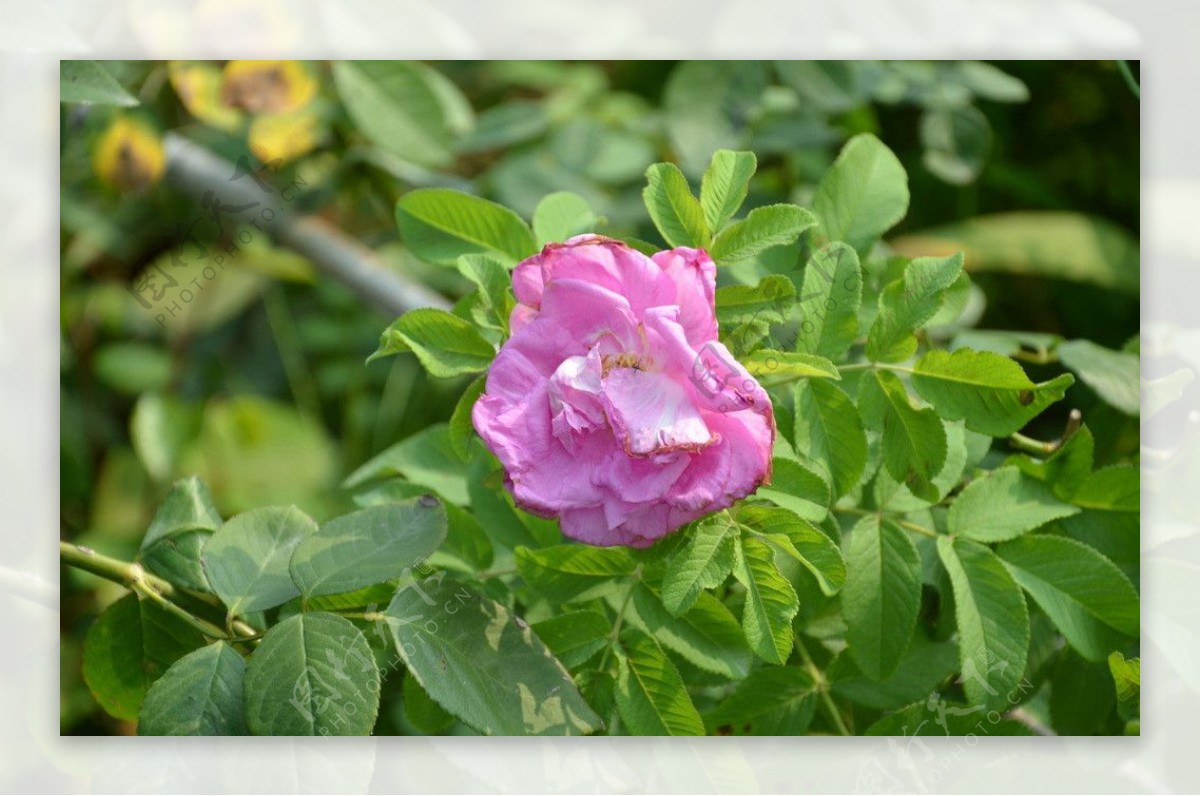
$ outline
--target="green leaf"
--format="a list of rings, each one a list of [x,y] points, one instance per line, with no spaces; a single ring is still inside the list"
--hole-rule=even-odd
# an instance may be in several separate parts
[[[757,670],[737,685],[736,689],[705,717],[705,722],[710,731],[723,735],[800,735],[805,732],[815,712],[817,704],[817,689],[810,675],[797,667],[769,667]]]
[[[449,441],[456,454],[465,462],[469,460],[470,456],[471,443],[475,436],[475,432],[472,419],[472,411],[476,402],[486,389],[486,376],[480,376],[473,381],[463,393],[455,407],[448,426]]]
[[[245,675],[244,688],[246,723],[252,734],[285,736],[348,735],[366,736],[372,732],[379,706],[380,673],[368,641],[361,631],[345,618],[330,613],[315,612],[298,614],[282,621],[269,630],[251,656]]]
[[[976,180],[984,166],[991,146],[992,132],[987,117],[975,106],[965,105],[956,107],[931,108],[924,112],[921,119],[920,136],[924,151],[922,162],[929,171],[944,181],[956,185],[967,185]]]
[[[771,385],[769,376],[787,383],[793,380],[813,378],[841,380],[841,375],[837,368],[828,359],[815,355],[766,349],[760,349],[741,358],[741,362],[752,376],[761,379],[767,378],[766,385]]]
[[[791,459],[777,457],[772,460],[771,485],[758,487],[756,496],[766,499],[794,513],[803,519],[818,523],[827,516],[831,502],[830,486],[817,472]]]
[[[104,711],[117,718],[130,721],[136,719],[148,689],[175,661],[204,644],[204,639],[196,630],[152,601],[142,601],[134,594],[127,594],[107,608],[88,630],[83,651],[83,679]]]
[[[789,510],[764,506],[742,505],[737,508],[733,515],[738,525],[760,536],[776,546],[799,563],[812,574],[823,594],[830,596],[842,589],[846,579],[846,563],[838,547],[832,539],[821,530]]]
[[[319,530],[316,522],[295,507],[267,507],[248,511],[233,517],[209,538],[204,548],[203,559],[205,571],[213,590],[226,605],[231,617],[278,606],[300,594],[289,573],[289,563],[298,544]]]
[[[399,590],[385,614],[399,652],[410,672],[444,709],[487,735],[541,735],[586,734],[600,727],[601,721],[582,698],[566,670],[524,622],[502,605],[448,579],[432,584],[433,577],[414,588]]]
[[[306,537],[296,546],[290,562],[291,577],[305,597],[348,592],[402,576],[437,550],[447,534],[447,514],[442,502],[428,495],[408,501],[371,507],[338,517],[323,524],[316,533]]]
[[[614,579],[633,574],[638,564],[627,550],[620,548],[603,548],[572,544],[565,544],[536,550],[521,548],[516,549],[517,568],[523,579],[536,591],[554,603],[565,603],[596,598],[614,586]]]
[[[478,288],[479,304],[479,316],[475,316],[480,324],[507,334],[509,317],[515,302],[511,295],[511,276],[504,263],[492,255],[484,254],[465,254],[457,260],[457,270]]]
[[[648,183],[643,192],[643,199],[648,212],[657,229],[670,247],[681,247],[708,248],[711,233],[705,221],[704,213],[699,202],[691,192],[686,179],[678,167],[670,163],[656,163],[648,168],[645,175]]]
[[[609,619],[602,613],[592,610],[566,611],[532,625],[534,632],[565,667],[572,668],[579,667],[608,645],[612,630]]]
[[[896,671],[912,639],[920,606],[921,590],[921,561],[916,548],[905,532],[891,520],[869,515],[860,520],[851,531],[847,551],[847,575],[841,598],[849,653],[862,671],[874,680],[882,680]]]
[[[60,64],[60,101],[66,103],[77,103],[111,105],[128,107],[139,105],[139,100],[123,88],[102,62],[82,60],[62,60]]]
[[[1136,465],[1113,465],[1095,471],[1089,475],[1075,491],[1071,498],[1072,503],[1083,508],[1114,512],[1138,512],[1140,508],[1140,471]]]
[[[947,457],[947,442],[945,429],[934,410],[929,408],[917,409],[913,406],[903,385],[895,374],[885,371],[875,371],[876,380],[885,399],[881,445],[884,465],[893,478],[909,487],[914,495],[932,501],[937,499],[938,490],[931,480],[939,473]]]
[[[803,285],[800,292],[799,304],[801,321],[797,338],[797,351],[820,355],[836,360],[842,358],[856,339],[858,332],[858,314],[862,297],[862,275],[858,257],[854,249],[842,243],[834,243],[814,252],[805,266]]]
[[[615,697],[619,713],[631,734],[660,736],[665,735],[704,735],[704,727],[700,716],[692,702],[681,676],[653,638],[635,630],[627,630],[623,635],[621,646],[617,647],[618,679]]]
[[[1056,350],[1063,364],[1075,373],[1107,403],[1126,414],[1138,416],[1140,408],[1140,359],[1136,354],[1108,349],[1086,340],[1072,340],[1060,344]]]
[[[1047,486],[1025,475],[1017,467],[1005,467],[993,471],[967,485],[950,506],[949,519],[949,532],[980,542],[991,543],[1010,540],[1042,526],[1051,521],[1079,513],[1080,509],[1058,500]]]
[[[434,491],[457,505],[468,505],[471,501],[461,460],[454,451],[447,424],[434,424],[383,451],[361,466],[346,479],[345,487],[354,488],[373,478],[398,474],[410,481]]]
[[[799,95],[804,106],[820,109],[823,113],[832,114],[847,111],[868,101],[859,82],[860,65],[853,61],[790,60],[773,62],[783,84],[792,87]]]
[[[405,717],[422,733],[428,735],[438,735],[450,728],[456,721],[454,716],[444,710],[422,687],[414,676],[407,674],[404,678],[402,688]]]
[[[769,248],[794,244],[802,232],[816,224],[817,220],[810,212],[795,205],[787,204],[777,204],[755,208],[746,218],[731,225],[715,237],[710,253],[715,263],[721,265],[736,263],[758,255]]]
[[[1039,534],[1020,538],[1000,546],[996,552],[1017,582],[1028,592],[1078,652],[1091,661],[1103,661],[1113,650],[1125,644],[1123,637],[1137,638],[1139,634],[1139,603],[1137,591],[1115,565],[1093,548],[1069,538]]]
[[[715,152],[701,182],[700,199],[708,229],[718,233],[723,226],[740,208],[747,195],[750,181],[757,168],[757,161],[753,152],[720,149]]]
[[[994,723],[990,717],[997,714],[989,713],[981,704],[967,705],[949,702],[938,697],[931,708],[929,699],[923,699],[897,712],[884,717],[866,729],[863,734],[867,736],[935,737],[980,735],[993,736],[1032,736],[1035,732],[1023,724],[1012,719],[1000,718]]]
[[[870,360],[880,362],[898,362],[911,357],[916,350],[917,343],[913,333],[931,319],[941,306],[944,294],[958,279],[962,271],[963,255],[958,254],[945,258],[920,258],[912,260],[904,270],[903,276],[889,283],[880,294],[878,300],[879,312],[869,332],[865,353]]]
[[[1114,652],[1107,658],[1111,674],[1115,682],[1118,712],[1122,720],[1127,722],[1140,721],[1140,658],[1127,659],[1119,652]]]
[[[411,191],[400,198],[396,206],[396,219],[403,242],[419,259],[435,264],[453,266],[463,254],[491,254],[507,264],[515,263],[535,253],[537,249],[532,232],[516,213],[496,203],[471,195],[444,188],[429,188]]]
[[[967,432],[961,422],[943,423],[947,442],[947,456],[943,466],[931,481],[934,491],[926,495],[926,499],[915,496],[907,486],[893,478],[885,468],[879,470],[876,475],[872,490],[876,508],[888,511],[902,513],[919,510],[941,502],[960,482],[970,454],[967,437],[975,432]],[[986,443],[980,458],[986,451],[990,438],[976,435]]]
[[[900,663],[892,674],[881,680],[871,678],[861,671],[850,655],[840,655],[828,666],[827,673],[834,695],[874,709],[893,710],[927,698],[932,693],[958,669],[958,647],[953,643],[932,641],[922,632],[917,631],[914,635]]]
[[[715,298],[717,319],[721,325],[753,320],[760,320],[770,323],[778,323],[784,320],[784,312],[793,305],[795,298],[795,287],[789,278],[779,275],[767,275],[756,286],[734,285],[717,288]]]
[[[600,221],[585,199],[577,194],[566,191],[559,191],[545,196],[538,204],[533,213],[533,230],[538,247],[549,243],[562,242],[577,235],[594,231]]]
[[[799,611],[799,600],[793,586],[778,570],[773,549],[763,542],[743,536],[735,546],[734,576],[747,589],[742,622],[746,638],[753,652],[767,662],[781,665],[785,663],[791,652],[793,641],[792,620]]]
[[[148,690],[139,715],[138,734],[145,736],[239,736],[248,734],[243,713],[243,681],[246,665],[243,657],[225,642],[217,642],[194,651],[176,661]]]
[[[949,575],[954,596],[959,639],[961,679],[969,704],[976,706],[995,707],[1006,704],[1021,680],[1025,669],[1030,636],[1029,614],[1021,590],[999,558],[985,546],[969,540],[940,537],[936,541],[938,554]]]
[[[700,61],[681,61],[673,70],[663,90],[664,124],[670,142],[679,159],[680,164],[689,175],[699,175],[709,165],[713,152],[723,148],[737,148],[742,145],[750,123],[761,107],[761,96],[769,80],[767,64],[761,61]]]
[[[839,386],[823,380],[803,380],[797,382],[795,389],[795,415],[794,438],[796,450],[825,467],[830,477],[834,500],[848,493],[857,485],[865,470],[868,450],[864,427],[853,402]]]
[[[1049,681],[1049,715],[1055,731],[1063,736],[1115,735],[1114,719],[1116,700],[1110,668],[1105,661],[1086,661],[1071,649],[1062,650],[1053,666]]]
[[[165,394],[147,392],[140,395],[131,414],[129,427],[131,443],[147,473],[156,481],[164,482],[177,472],[186,447],[193,442],[199,432],[201,413],[197,404],[181,400]]]
[[[674,617],[664,608],[661,597],[641,581],[632,585],[632,601],[625,605],[625,621],[651,635],[663,647],[674,652],[697,667],[734,680],[745,677],[749,671],[752,658],[736,618],[722,602],[709,594],[701,593],[693,606],[679,617]],[[608,601],[615,610],[619,611],[625,595],[608,594]]]
[[[333,75],[340,98],[356,129],[379,148],[406,161],[427,167],[440,168],[449,166],[454,160],[452,149],[454,131],[439,92],[444,87],[435,81],[437,73],[429,67],[415,61],[338,61],[333,64]]]
[[[964,420],[971,430],[997,437],[1007,436],[1019,430],[1051,404],[1061,399],[1075,379],[1067,373],[1038,385],[1031,381],[1019,364],[1008,358],[995,353],[959,349],[952,352],[937,350],[928,353],[915,364],[912,382],[917,392],[934,406],[940,415],[951,420]]]
[[[143,539],[137,558],[149,571],[182,587],[207,592],[210,588],[201,564],[201,550],[212,533],[222,522],[209,491],[200,479],[192,476],[175,482],[159,507]]]
[[[663,604],[673,616],[679,616],[689,610],[703,591],[715,588],[723,583],[731,573],[733,564],[733,545],[732,524],[725,514],[713,514],[700,521],[689,531],[686,542],[669,558],[662,586]]]
[[[907,176],[897,157],[875,135],[859,134],[849,140],[815,191],[812,207],[821,224],[821,230],[829,239],[844,241],[861,253],[866,252],[877,238],[903,218],[908,209],[909,197]]]
[[[1043,461],[1025,455],[1012,457],[1009,461],[1021,469],[1024,473],[1045,483],[1052,488],[1056,496],[1064,500],[1070,500],[1075,493],[1091,475],[1094,462],[1095,439],[1087,425],[1083,425]]]
[[[903,255],[964,252],[968,269],[973,273],[987,272],[1026,275],[1088,283],[1136,295],[1140,285],[1140,257],[1138,240],[1118,225],[1101,218],[1078,213],[1051,211],[1026,211],[979,216],[960,223],[913,233],[888,241],[895,251]]]
[[[378,349],[367,361],[411,350],[426,370],[434,377],[447,378],[467,373],[474,373],[486,370],[495,356],[495,349],[469,322],[443,310],[431,308],[420,308],[408,312],[396,320],[382,333]]]

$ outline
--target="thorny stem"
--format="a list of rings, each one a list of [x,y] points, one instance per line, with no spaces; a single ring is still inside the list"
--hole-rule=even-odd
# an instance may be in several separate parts
[[[180,591],[171,583],[146,571],[140,564],[122,561],[99,553],[91,549],[60,540],[60,560],[67,565],[93,574],[124,586],[143,598],[152,600],[209,638],[233,641],[248,641],[260,635],[256,630],[243,622],[230,619],[228,632],[188,611],[172,600],[180,595]],[[211,595],[201,595],[188,592],[188,594],[210,604],[217,604]]]
[[[799,633],[795,637],[794,645],[801,658],[805,668],[813,679],[817,693],[825,708],[834,727],[840,735],[848,736],[852,734],[847,727],[840,712],[829,694],[829,684],[823,672],[818,668],[808,652]]]

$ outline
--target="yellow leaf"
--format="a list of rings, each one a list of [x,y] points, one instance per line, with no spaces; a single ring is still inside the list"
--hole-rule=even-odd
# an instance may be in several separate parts
[[[251,150],[261,162],[274,166],[273,161],[290,161],[310,151],[319,143],[322,133],[316,114],[309,110],[304,109],[288,113],[266,114],[256,117],[251,125],[249,133],[249,143]]]
[[[236,131],[242,123],[242,114],[236,109],[223,104],[221,100],[222,75],[220,69],[212,63],[189,61],[171,61],[168,65],[169,80],[182,103],[191,115],[212,126],[230,132]]]
[[[318,84],[308,67],[299,61],[281,60],[232,60],[225,65],[220,97],[226,105],[241,108],[252,113],[281,113],[297,110],[308,104],[316,95]]]
[[[139,191],[147,189],[160,179],[165,169],[166,158],[162,142],[158,133],[144,123],[128,117],[118,117],[100,137],[93,153],[93,167],[97,175],[104,183],[117,189]]]

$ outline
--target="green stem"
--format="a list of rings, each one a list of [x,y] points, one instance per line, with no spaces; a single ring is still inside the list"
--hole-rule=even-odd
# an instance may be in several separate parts
[[[867,362],[863,363],[854,363],[846,365],[837,366],[840,372],[858,371],[865,370],[886,370],[903,373],[912,374],[916,372],[913,368],[905,366],[874,362]]]
[[[1022,452],[1041,457],[1045,457],[1054,453],[1060,445],[1057,441],[1045,442],[1037,440],[1019,433],[1013,433],[1009,438],[1009,442],[1013,447]]]
[[[609,642],[604,651],[598,668],[603,673],[614,646],[618,641],[626,610],[640,581],[642,570],[640,565],[632,575],[629,586],[622,603],[617,613],[613,628],[609,638]]]
[[[262,292],[267,320],[277,347],[291,391],[303,412],[313,418],[321,418],[321,408],[318,388],[305,360],[304,354],[284,296],[274,287]]]
[[[910,531],[935,539],[942,535],[933,530],[912,522],[893,516],[887,517],[899,526]],[[834,510],[838,512],[859,516],[877,516],[882,518],[885,512],[879,511],[870,511],[848,507],[846,508],[835,508]]]
[[[825,708],[834,727],[840,735],[847,736],[852,734],[847,727],[840,712],[829,694],[829,685],[822,671],[818,668],[808,652],[799,634],[796,634],[794,646],[801,657],[805,668],[813,679],[815,687],[819,697]]]
[[[216,625],[195,615],[175,602],[183,594],[172,583],[148,572],[138,563],[119,560],[99,553],[92,549],[60,540],[60,559],[64,564],[93,574],[126,587],[141,597],[152,600],[208,637],[236,641],[244,641],[258,635],[258,631],[240,621],[230,621],[231,632],[225,633]],[[211,595],[200,595],[187,591],[187,596],[198,598],[210,604],[215,604],[216,598]]]

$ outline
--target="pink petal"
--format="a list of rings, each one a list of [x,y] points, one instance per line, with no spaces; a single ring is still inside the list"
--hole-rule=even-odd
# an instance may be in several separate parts
[[[698,345],[717,338],[718,328],[715,312],[716,266],[705,250],[680,247],[657,253],[651,258],[676,285],[676,304],[680,307],[679,322],[691,344]]]
[[[629,368],[616,368],[604,379],[604,397],[609,418],[614,431],[627,453],[636,456],[675,450],[699,450],[714,440],[692,400],[689,390],[666,373],[646,371]]]

